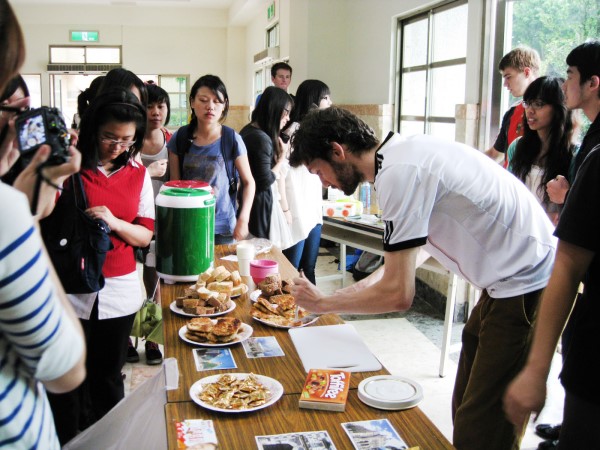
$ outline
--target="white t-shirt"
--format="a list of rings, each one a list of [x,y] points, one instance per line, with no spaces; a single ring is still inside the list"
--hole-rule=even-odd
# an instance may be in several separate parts
[[[307,238],[309,234],[316,225],[323,223],[322,200],[322,184],[318,176],[310,173],[304,165],[294,168],[290,168],[286,177],[286,195],[288,203],[292,216],[292,221],[291,230],[293,243],[295,244]],[[290,136],[299,128],[296,122],[290,128]]]
[[[384,237],[384,250],[393,251],[425,245],[425,250],[446,267],[479,288],[486,289],[492,298],[511,297],[540,289],[546,286],[553,265],[556,240],[552,235],[553,227],[540,205],[524,184],[483,154],[465,145],[428,136],[415,136],[404,138],[397,134],[391,134],[378,151],[375,184],[378,200],[386,226]]]

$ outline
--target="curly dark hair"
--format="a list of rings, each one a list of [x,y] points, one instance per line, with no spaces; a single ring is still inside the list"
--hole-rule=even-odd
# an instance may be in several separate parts
[[[549,201],[545,188],[546,184],[558,175],[568,177],[574,145],[573,141],[577,122],[574,118],[573,112],[566,108],[564,94],[561,87],[565,80],[561,78],[544,76],[537,79],[530,84],[522,97],[525,102],[532,102],[539,100],[553,107],[552,123],[549,128],[548,143],[548,151],[542,159],[541,167],[543,171],[541,183],[537,188],[538,192],[542,194],[545,201]],[[532,167],[539,158],[543,146],[538,133],[530,128],[525,114],[523,120],[523,135],[516,145],[515,153],[511,162],[511,171],[524,182]]]
[[[110,122],[125,123],[135,123],[136,129],[134,138],[135,142],[128,152],[124,152],[113,162],[115,169],[124,166],[129,159],[133,159],[142,149],[146,126],[147,114],[146,109],[132,92],[122,87],[114,87],[104,91],[92,101],[81,120],[79,137],[77,147],[82,155],[81,168],[96,170],[99,162],[99,131],[102,126]]]
[[[333,106],[326,109],[310,111],[301,122],[299,128],[292,137],[292,145],[294,149],[290,157],[290,166],[295,167],[309,164],[316,159],[321,159],[330,163],[332,158],[332,142],[336,142],[341,145],[346,144],[349,151],[358,156],[369,151],[381,143],[371,128],[362,120],[347,110]]]

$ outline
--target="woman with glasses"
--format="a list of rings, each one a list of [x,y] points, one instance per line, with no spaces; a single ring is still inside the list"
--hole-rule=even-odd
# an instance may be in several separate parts
[[[108,252],[102,271],[105,278],[105,287],[97,293],[68,295],[83,325],[88,347],[86,363],[88,376],[82,387],[68,394],[50,397],[60,440],[63,444],[72,438],[76,433],[100,419],[125,396],[121,371],[126,359],[128,339],[135,315],[142,305],[143,300],[133,248],[149,246],[154,230],[154,204],[151,180],[144,166],[135,160],[142,147],[146,128],[146,109],[130,91],[122,88],[104,90],[92,103],[82,118],[78,146],[82,156],[81,175],[88,202],[87,214],[92,218],[104,220],[111,229],[110,237],[114,248]]]
[[[546,184],[559,175],[566,177],[570,183],[573,179],[571,161],[578,148],[574,142],[575,133],[577,122],[574,117],[574,113],[567,109],[564,102],[565,98],[562,90],[563,78],[543,76],[537,79],[530,84],[523,96],[523,105],[525,112],[523,119],[523,136],[515,140],[510,146],[507,153],[509,165],[508,169],[529,187],[530,191],[536,196],[552,221],[556,225],[560,211],[560,205],[551,202],[546,191]]]
[[[251,122],[244,127],[240,133],[248,150],[251,171],[256,184],[256,191],[250,212],[249,231],[255,237],[271,239],[278,246],[283,249],[292,245],[290,227],[292,220],[292,215],[285,194],[285,180],[287,164],[286,154],[288,146],[280,139],[280,133],[289,120],[289,115],[293,105],[293,100],[284,90],[270,85],[263,93],[251,116]]]

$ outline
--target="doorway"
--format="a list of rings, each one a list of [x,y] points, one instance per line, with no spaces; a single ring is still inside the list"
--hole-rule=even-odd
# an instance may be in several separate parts
[[[69,74],[62,73],[58,74],[50,74],[50,99],[51,105],[59,109],[63,115],[67,126],[73,125],[73,118],[77,110],[77,98],[79,94],[87,88],[94,79],[101,75],[100,73],[94,74]]]

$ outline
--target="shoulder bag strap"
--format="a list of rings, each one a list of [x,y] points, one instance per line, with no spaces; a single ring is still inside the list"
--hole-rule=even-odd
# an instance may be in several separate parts
[[[71,175],[71,182],[76,206],[85,211],[88,207],[87,199],[82,180],[80,173],[79,172]]]
[[[179,161],[180,177],[183,177],[183,163],[185,155],[189,150],[192,144],[190,137],[189,129],[190,125],[189,124],[179,128],[177,132],[176,139],[176,148]]]

